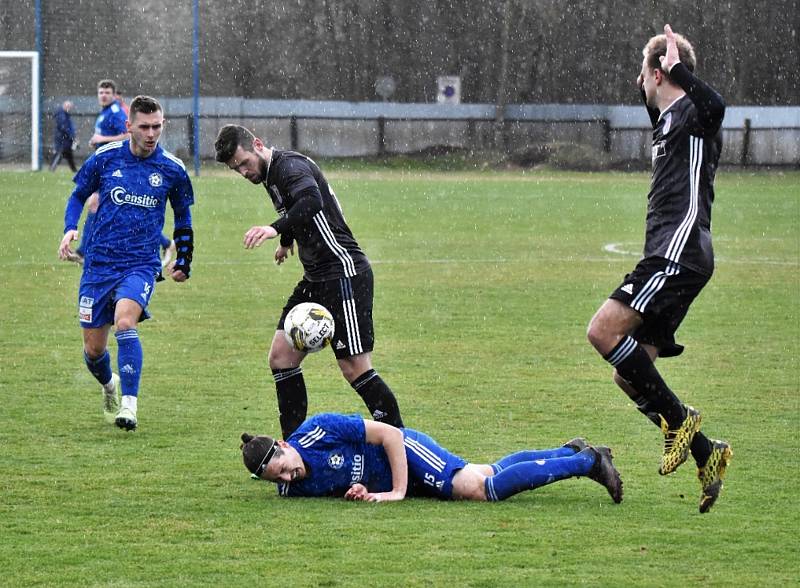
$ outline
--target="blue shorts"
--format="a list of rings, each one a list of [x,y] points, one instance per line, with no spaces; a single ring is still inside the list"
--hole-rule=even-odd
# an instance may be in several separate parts
[[[100,274],[85,270],[81,278],[78,296],[79,300],[78,311],[80,326],[84,328],[97,328],[114,323],[115,305],[119,299],[132,299],[142,307],[142,311],[139,321],[145,320],[150,317],[146,309],[154,290],[156,277],[151,268],[143,267],[137,267],[114,274]]]
[[[468,464],[465,460],[443,448],[434,440],[430,436],[412,429],[404,428],[403,433],[409,473],[408,496],[425,496],[448,500],[452,498],[452,481],[455,474]]]

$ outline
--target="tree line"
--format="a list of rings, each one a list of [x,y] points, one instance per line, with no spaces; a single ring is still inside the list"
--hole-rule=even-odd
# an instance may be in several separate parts
[[[460,75],[463,102],[492,103],[635,103],[638,99],[634,82],[641,66],[641,48],[667,22],[694,42],[698,56],[698,73],[723,93],[729,104],[800,104],[800,85],[792,71],[800,58],[800,8],[797,0],[754,3],[748,0],[645,1],[463,0],[285,0],[278,3],[261,0],[199,0],[199,34],[200,94],[256,98],[367,101],[380,100],[375,88],[377,78],[391,76],[396,88],[389,100],[404,102],[434,102],[437,75]],[[141,92],[169,96],[192,96],[192,0],[141,0],[135,3],[110,3],[105,0],[65,0],[42,3],[43,91],[47,97],[93,94],[98,78],[115,78],[128,96]],[[35,50],[35,1],[14,2],[5,2],[0,15],[0,50]]]

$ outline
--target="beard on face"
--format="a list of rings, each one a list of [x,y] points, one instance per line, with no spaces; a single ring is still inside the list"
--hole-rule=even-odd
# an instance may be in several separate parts
[[[267,180],[268,163],[267,159],[263,157],[259,154],[257,154],[258,159],[259,163],[259,175],[260,177],[259,182],[263,182]]]

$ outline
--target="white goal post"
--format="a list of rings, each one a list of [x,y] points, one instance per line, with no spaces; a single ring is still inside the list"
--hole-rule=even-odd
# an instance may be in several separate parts
[[[39,142],[40,97],[39,84],[39,53],[35,51],[0,51],[0,60],[5,58],[16,59],[30,59],[31,63],[31,75],[30,79],[31,97],[30,111],[31,113],[31,137],[30,141],[31,149],[31,169],[35,171],[40,169],[39,153],[40,149]]]

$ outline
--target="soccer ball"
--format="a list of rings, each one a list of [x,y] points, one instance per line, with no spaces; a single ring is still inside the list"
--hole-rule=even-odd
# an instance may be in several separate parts
[[[303,352],[310,353],[319,351],[329,344],[334,334],[335,327],[332,315],[326,308],[319,304],[311,302],[297,304],[288,313],[284,321],[284,333],[289,343],[296,349]]]

